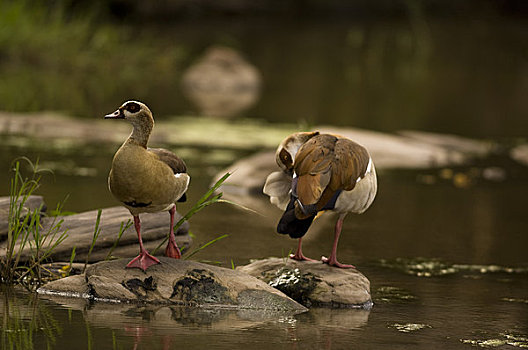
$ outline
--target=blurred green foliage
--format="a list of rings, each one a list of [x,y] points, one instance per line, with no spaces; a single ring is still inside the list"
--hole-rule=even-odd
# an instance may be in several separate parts
[[[142,100],[150,106],[157,118],[191,113],[196,110],[183,96],[180,81],[183,71],[211,45],[233,46],[262,73],[262,98],[243,116],[277,122],[355,126],[384,131],[418,129],[476,136],[519,135],[527,127],[525,94],[526,28],[527,1],[519,0],[447,0],[357,1],[287,0],[274,8],[271,0],[255,2],[238,0],[228,2],[183,0],[142,1],[138,0],[109,0],[94,2],[83,0],[16,1],[0,0],[0,110],[23,112],[47,110],[61,111],[78,116],[100,118],[128,98]]]
[[[72,113],[86,115],[86,110],[93,110],[92,104],[100,106],[111,96],[115,96],[108,108],[114,108],[118,97],[126,98],[127,94],[140,95],[150,86],[143,81],[144,75],[137,72],[138,66],[153,76],[162,76],[169,81],[175,76],[179,76],[182,61],[185,56],[184,50],[176,45],[167,45],[163,42],[156,42],[155,37],[143,38],[140,31],[131,26],[119,25],[101,19],[104,12],[96,9],[80,11],[68,11],[68,2],[30,1],[14,1],[0,0],[0,98],[2,109],[10,111],[32,111],[49,109],[56,110],[58,106],[74,106]],[[163,47],[163,55],[158,55],[160,47]]]

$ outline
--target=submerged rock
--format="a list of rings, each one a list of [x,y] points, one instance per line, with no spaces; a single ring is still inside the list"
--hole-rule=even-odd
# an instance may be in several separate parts
[[[283,292],[295,300],[307,307],[315,306],[337,308],[359,308],[370,309],[372,305],[369,280],[360,272],[356,269],[341,269],[329,266],[320,262],[297,261],[291,259],[273,258],[254,261],[248,265],[239,267],[236,269],[258,278]]]
[[[173,259],[160,257],[161,264],[152,266],[145,272],[138,269],[125,269],[127,260],[118,260],[98,263],[90,266],[84,275],[73,276],[51,282],[38,289],[38,293],[70,296],[104,301],[123,302],[134,302],[160,304],[170,304],[190,306],[232,308],[237,309],[257,309],[290,312],[300,312],[307,311],[304,307],[277,290],[256,278],[239,271],[224,268],[191,261]]]

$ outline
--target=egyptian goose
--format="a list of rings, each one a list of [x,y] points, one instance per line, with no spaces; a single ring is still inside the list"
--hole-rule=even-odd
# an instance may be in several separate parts
[[[108,179],[109,190],[130,212],[134,219],[135,228],[138,236],[140,251],[139,255],[127,264],[128,268],[136,267],[145,271],[149,266],[160,263],[158,259],[148,253],[144,247],[141,235],[139,214],[163,211],[167,210],[170,214],[170,230],[169,241],[165,252],[166,256],[178,259],[182,256],[175,240],[174,227],[175,202],[182,202],[186,200],[185,194],[191,178],[186,172],[186,166],[184,161],[168,150],[147,148],[148,140],[154,125],[154,120],[151,112],[145,104],[135,101],[128,101],[119,107],[114,113],[106,115],[104,119],[124,119],[133,125],[133,131],[114,156]]]
[[[377,190],[377,178],[373,161],[365,148],[347,138],[341,136],[316,132],[293,133],[283,140],[276,151],[276,162],[283,171],[271,173],[267,178],[263,191],[270,197],[270,201],[284,211],[277,227],[278,232],[299,239],[296,252],[289,256],[293,259],[315,261],[304,256],[302,252],[302,239],[316,216],[326,210],[330,210],[339,214],[335,227],[333,247],[329,258],[322,256],[323,263],[342,268],[353,268],[353,265],[340,264],[337,259],[337,246],[344,218],[349,213],[363,213],[373,203]]]

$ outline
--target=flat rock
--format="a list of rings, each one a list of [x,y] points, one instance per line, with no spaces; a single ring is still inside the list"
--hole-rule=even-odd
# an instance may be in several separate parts
[[[369,280],[360,272],[356,269],[341,269],[329,266],[320,262],[311,262],[305,261],[301,262],[286,258],[271,258],[255,261],[248,265],[239,267],[236,269],[256,277],[283,292],[306,307],[355,308],[370,309],[372,305]]]
[[[138,269],[126,269],[127,260],[122,259],[118,260],[101,262],[88,267],[84,275],[73,276],[50,282],[37,290],[42,294],[51,294],[86,298],[103,301],[148,303],[153,304],[169,304],[189,306],[220,308],[272,310],[283,312],[303,312],[307,309],[282,293],[260,280],[243,272],[186,260],[178,260],[160,257],[161,264],[152,266],[145,272]]]
[[[54,261],[69,261],[74,246],[76,250],[75,262],[84,262],[88,256],[88,252],[92,243],[98,210],[94,210],[73,215],[58,217],[45,217],[41,219],[41,232],[47,232],[59,224],[58,235],[66,230],[67,238],[53,250],[51,257]],[[127,209],[122,206],[102,209],[99,227],[101,230],[88,262],[97,262],[105,259],[116,241],[121,225],[125,225],[132,217]],[[142,235],[146,248],[153,251],[169,233],[170,221],[168,212],[158,212],[160,213],[145,214],[141,215]],[[132,257],[138,254],[138,246],[137,235],[132,224],[123,234],[118,244],[111,254],[114,257]],[[184,251],[192,244],[192,238],[188,235],[189,225],[186,221],[178,229],[176,233],[176,242]],[[28,244],[21,252],[21,262],[29,259],[31,252]],[[0,256],[5,255],[6,242],[0,242]],[[177,212],[175,218],[176,222],[182,217]]]
[[[466,156],[484,156],[490,153],[495,146],[493,142],[485,140],[478,140],[451,134],[445,134],[412,130],[405,130],[398,132],[399,135],[431,145],[439,147],[447,151],[451,151],[462,154]]]
[[[451,135],[411,131],[403,131],[399,134],[391,134],[353,128],[344,128],[325,126],[321,126],[313,129],[325,133],[330,133],[342,135],[351,139],[366,147],[369,151],[378,170],[395,168],[416,169],[461,165],[477,157],[483,157],[490,153],[492,145],[487,142]],[[260,152],[239,160],[227,168],[219,172],[213,180],[213,184],[227,172],[233,173],[222,185],[221,190],[234,195],[261,193],[267,176],[272,172],[279,170],[275,160],[275,149]],[[282,137],[286,137],[288,133],[284,133]],[[278,141],[274,147],[278,146]]]

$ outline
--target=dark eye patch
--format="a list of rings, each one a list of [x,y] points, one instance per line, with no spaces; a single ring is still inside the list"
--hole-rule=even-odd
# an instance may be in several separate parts
[[[140,106],[136,103],[134,102],[130,102],[125,106],[126,110],[132,113],[138,112],[140,110]]]

